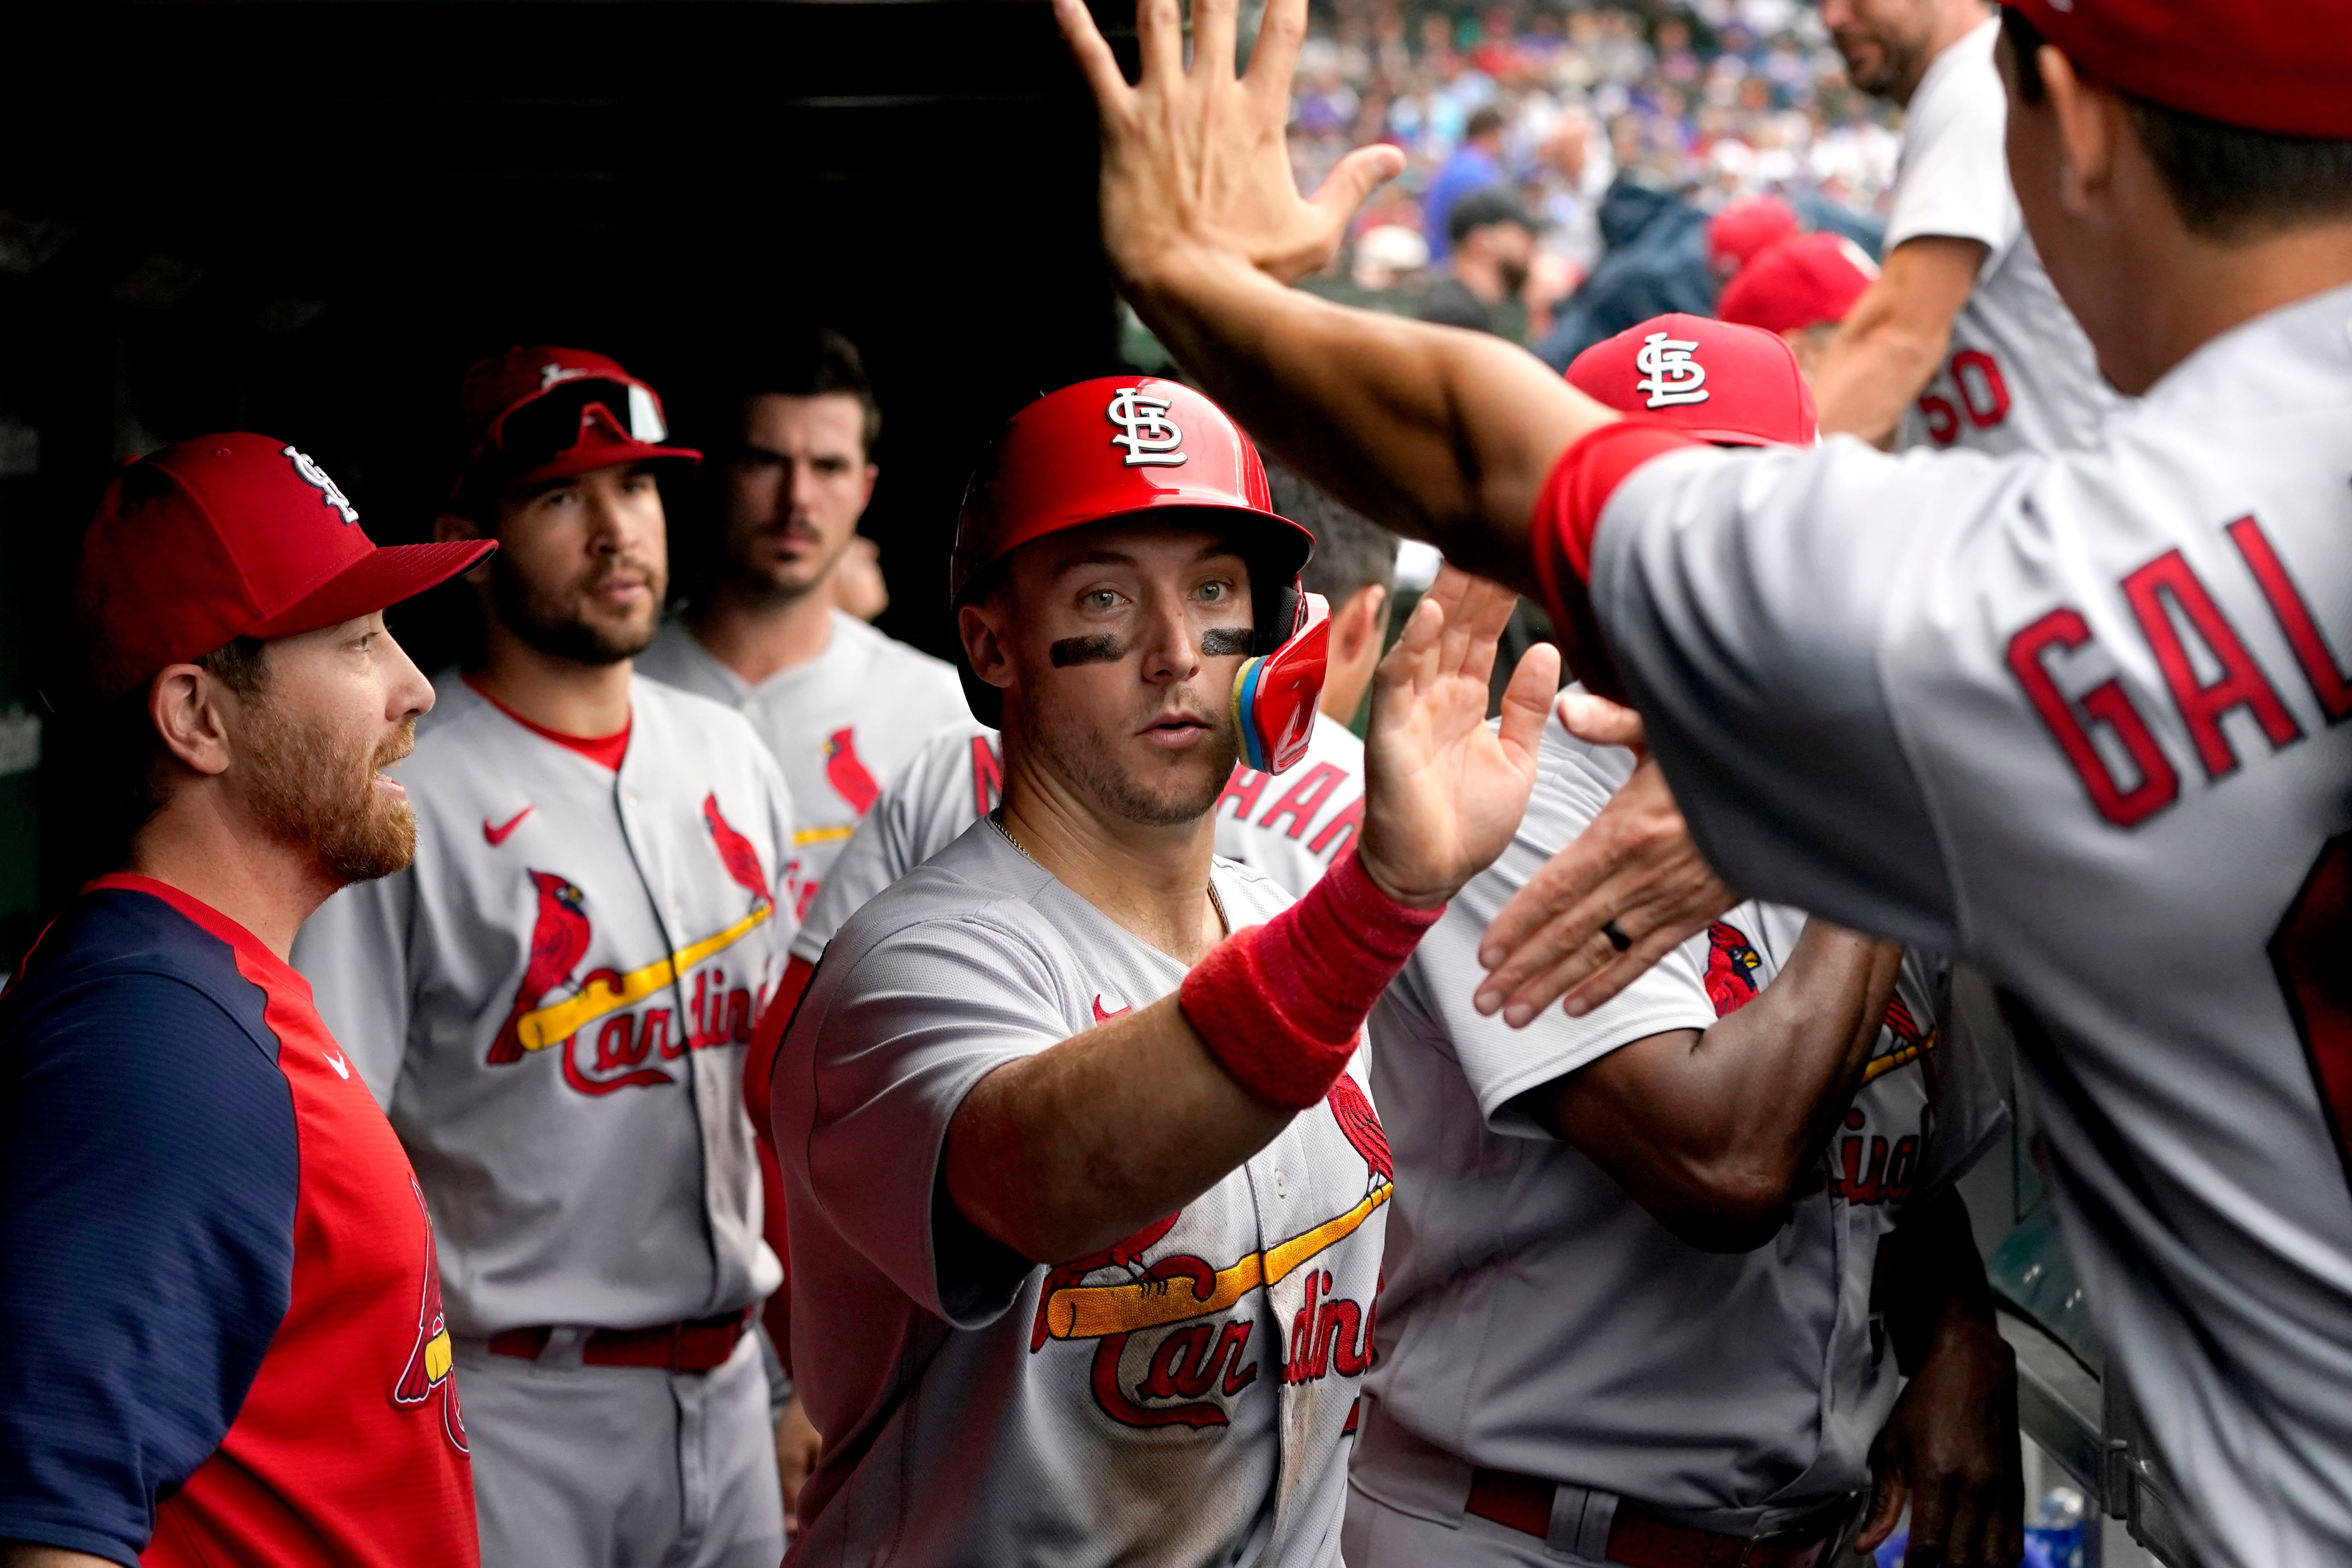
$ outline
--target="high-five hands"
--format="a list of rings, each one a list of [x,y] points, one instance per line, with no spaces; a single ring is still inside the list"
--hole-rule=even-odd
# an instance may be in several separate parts
[[[1295,62],[1307,26],[1307,0],[1269,0],[1247,75],[1235,72],[1238,0],[1195,0],[1192,65],[1186,68],[1181,0],[1137,0],[1141,79],[1130,88],[1082,0],[1054,0],[1058,24],[1099,104],[1102,142],[1100,195],[1106,240],[1113,266],[1130,289],[1149,289],[1164,268],[1190,257],[1235,257],[1286,283],[1329,265],[1351,216],[1374,188],[1402,171],[1402,152],[1387,144],[1359,149],[1340,161],[1311,199],[1301,199],[1291,171],[1286,132]]]
[[[1667,952],[1740,901],[1701,857],[1655,760],[1647,755],[1641,716],[1633,710],[1589,693],[1569,692],[1559,697],[1559,715],[1571,733],[1594,743],[1630,747],[1643,754],[1633,773],[1586,830],[1528,880],[1490,923],[1479,957],[1491,973],[1473,998],[1475,1007],[1518,1028],[1562,996],[1570,1016],[1582,1016],[1611,999]]]
[[[1558,649],[1540,644],[1522,658],[1503,697],[1499,730],[1486,725],[1489,681],[1499,641],[1517,600],[1509,590],[1447,565],[1422,600],[1376,674],[1371,722],[1367,740],[1365,822],[1358,847],[1363,868],[1388,895],[1411,907],[1428,908],[1444,901],[1502,853],[1517,829],[1535,781],[1539,736],[1559,675]]]

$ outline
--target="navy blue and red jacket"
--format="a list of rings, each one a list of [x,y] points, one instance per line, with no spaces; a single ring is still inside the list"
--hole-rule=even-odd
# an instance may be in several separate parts
[[[307,982],[241,927],[183,892],[142,877],[102,878],[44,934],[0,1000],[0,1539],[46,1543],[133,1564],[475,1564],[478,1558],[470,1475],[429,1225],[408,1161],[382,1112],[317,1016]]]

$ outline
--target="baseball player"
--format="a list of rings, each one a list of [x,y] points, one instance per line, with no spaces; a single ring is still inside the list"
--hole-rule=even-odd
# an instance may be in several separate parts
[[[475,447],[437,529],[445,538],[496,537],[495,570],[476,574],[489,656],[479,668],[449,677],[408,769],[421,848],[415,868],[337,897],[305,929],[295,960],[416,1163],[438,1239],[457,1359],[466,1372],[486,1563],[771,1564],[782,1554],[782,1525],[765,1369],[747,1317],[782,1273],[762,1238],[757,1170],[738,1088],[753,1016],[782,971],[792,928],[791,799],[773,761],[739,714],[632,674],[630,658],[652,638],[666,585],[666,540],[656,468],[697,458],[669,445],[654,390],[604,356],[561,348],[515,348],[471,369],[463,401]]]
[[[1302,895],[1360,831],[1363,793],[1362,744],[1348,727],[1369,689],[1386,638],[1396,559],[1396,539],[1275,464],[1266,468],[1275,510],[1306,526],[1316,540],[1315,553],[1301,572],[1307,589],[1330,603],[1330,647],[1309,746],[1298,765],[1280,779],[1240,762],[1216,804],[1217,853],[1263,872],[1295,897]],[[998,806],[1003,784],[1001,753],[994,732],[965,717],[935,732],[882,791],[856,833],[830,868],[828,886],[812,903],[793,944],[796,973],[814,968],[834,933],[857,909]]]
[[[803,1393],[826,1448],[803,1498],[794,1562],[1333,1563],[1349,1434],[1369,1355],[1390,1159],[1354,1062],[1365,1015],[1448,895],[1502,847],[1524,807],[1556,659],[1541,651],[1514,675],[1499,735],[1486,726],[1486,678],[1511,596],[1454,573],[1435,585],[1380,672],[1370,743],[1374,784],[1358,842],[1302,900],[1213,852],[1213,808],[1244,743],[1285,772],[1305,749],[1326,647],[1325,603],[1297,583],[1309,537],[1273,512],[1255,448],[1213,404],[1181,384],[1126,375],[1076,384],[1033,403],[1007,426],[961,515],[951,578],[976,716],[1002,728],[1005,789],[1000,809],[856,912],[833,939],[782,1045],[772,1100],[793,1222],[794,1337]]]
[[[385,776],[435,694],[383,626],[382,608],[476,564],[492,547],[480,542],[376,549],[334,480],[290,444],[242,431],[182,441],[119,471],[85,539],[74,596],[78,689],[58,730],[111,862],[41,936],[0,998],[0,1556],[14,1568],[189,1568],[213,1563],[470,1564],[478,1561],[472,1481],[431,1230],[407,1158],[286,957],[298,925],[338,887],[407,865],[415,837],[401,787]]]
[[[1722,321],[1773,331],[1788,342],[1809,382],[1818,372],[1839,325],[1881,275],[1881,269],[1859,246],[1843,236],[1819,233],[1785,239],[1760,251],[1723,289],[1716,312]]]
[[[2102,377],[2088,340],[2050,283],[2012,192],[2003,153],[2004,100],[1991,53],[1999,27],[1984,0],[1824,0],[1822,10],[1855,86],[1903,107],[1904,131],[1885,237],[1884,273],[1846,320],[1816,377],[1823,427],[1903,445],[1963,446],[1995,453],[2087,447],[2119,399]]]
[[[929,736],[966,711],[952,666],[887,637],[835,605],[830,580],[857,544],[856,527],[879,475],[871,455],[882,417],[856,348],[834,333],[821,333],[807,350],[762,365],[740,386],[739,441],[721,475],[720,568],[705,599],[663,627],[638,664],[642,674],[734,707],[751,721],[781,764],[800,816],[794,847],[803,913],[881,786]]]
[[[1390,988],[1370,1029],[1372,1075],[1400,1173],[1381,1305],[1381,1345],[1351,1475],[1348,1556],[1357,1568],[1426,1563],[1827,1562],[1876,1469],[1882,1499],[1862,1546],[1876,1546],[1908,1496],[1916,1562],[2013,1563],[2021,1523],[2013,1370],[1953,1182],[2004,1124],[1998,1089],[1968,1040],[1944,1037],[1941,976],[1913,955],[1780,906],[1744,900],[1607,1005],[1579,1020],[1554,1011],[1519,1032],[1474,1008],[1485,926],[1534,870],[1588,827],[1635,766],[1632,752],[1575,741],[1556,719],[1544,731],[1538,784],[1510,849],[1465,888]],[[1579,356],[1569,379],[1614,408],[1641,408],[1639,353],[1651,331],[1693,341],[1714,395],[1658,413],[1716,445],[1811,444],[1813,413],[1790,350],[1763,331],[1671,316],[1639,325]]]
[[[2062,1218],[2102,1337],[2179,1484],[2208,1562],[2301,1567],[2352,1554],[2352,1189],[2341,1132],[2352,1110],[2340,953],[2352,932],[2352,557],[2342,509],[2352,462],[2352,33],[2315,0],[2250,8],[2205,0],[2124,0],[2093,8],[2018,0],[2000,42],[2014,186],[2038,249],[2127,406],[2083,451],[1883,455],[1843,440],[1807,451],[1725,453],[1604,409],[1480,339],[1354,313],[1281,287],[1275,277],[1326,259],[1347,212],[1397,159],[1365,149],[1309,204],[1260,148],[1277,143],[1300,6],[1271,5],[1246,79],[1233,70],[1231,5],[1202,5],[1187,68],[1160,8],[1141,10],[1142,79],[1130,89],[1077,0],[1057,5],[1104,110],[1104,232],[1129,299],[1191,370],[1316,482],[1442,542],[1454,558],[1545,595],[1583,678],[1633,697],[1699,842],[1741,889],[1978,963],[2000,982],[2039,1097]],[[1606,904],[1490,931],[1480,1009],[1544,1001],[1609,948]],[[1696,395],[1704,365],[1659,345],[1648,396]]]

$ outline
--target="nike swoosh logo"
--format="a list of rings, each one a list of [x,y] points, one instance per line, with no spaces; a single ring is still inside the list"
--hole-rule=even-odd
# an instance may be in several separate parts
[[[500,847],[535,807],[528,805],[505,824],[495,826],[485,817],[482,830],[485,842],[494,847]]]
[[[322,1052],[322,1057],[341,1079],[348,1079],[350,1074],[346,1060],[338,1055]]]
[[[1099,1023],[1122,1015],[1131,1011],[1131,1005],[1124,1005],[1115,1009],[1106,1010],[1102,995],[1098,993],[1093,1000],[1093,1012],[1096,1021]]]

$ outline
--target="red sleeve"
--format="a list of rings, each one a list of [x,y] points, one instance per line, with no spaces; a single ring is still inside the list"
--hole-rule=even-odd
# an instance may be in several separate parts
[[[1701,444],[1677,430],[1654,422],[1628,419],[1605,425],[1573,442],[1557,462],[1538,497],[1529,531],[1534,568],[1570,670],[1594,692],[1622,700],[1626,693],[1599,632],[1589,597],[1591,545],[1606,505],[1622,481],[1643,463],[1665,453]]]

